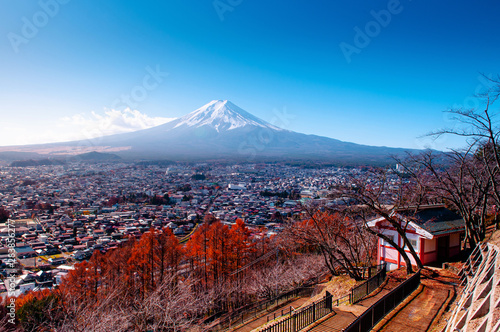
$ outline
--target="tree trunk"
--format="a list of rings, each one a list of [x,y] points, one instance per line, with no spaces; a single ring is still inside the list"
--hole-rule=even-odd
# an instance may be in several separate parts
[[[407,274],[412,274],[413,272],[413,270],[411,262],[408,256],[405,251],[402,248],[396,247],[395,248],[405,261]]]

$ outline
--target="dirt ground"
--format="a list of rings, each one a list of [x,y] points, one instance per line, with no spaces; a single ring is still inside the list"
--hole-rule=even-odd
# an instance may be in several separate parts
[[[329,282],[320,284],[316,286],[317,288],[314,294],[303,306],[305,306],[314,302],[323,299],[327,291],[331,293],[334,300],[338,298],[342,297],[348,294],[351,288],[356,285],[356,281],[348,276],[334,276]]]

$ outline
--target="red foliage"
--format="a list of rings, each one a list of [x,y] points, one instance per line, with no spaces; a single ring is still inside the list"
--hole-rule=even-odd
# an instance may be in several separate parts
[[[15,302],[16,304],[16,309],[18,310],[23,307],[23,305],[36,299],[39,300],[51,295],[52,293],[51,291],[47,289],[42,289],[44,290],[36,291],[31,291],[18,297]]]
[[[254,243],[250,237],[250,232],[241,219],[237,219],[236,223],[231,229],[219,221],[214,222],[210,225],[206,224],[202,225],[193,235],[186,247],[187,255],[191,262],[193,268],[204,281],[206,285],[215,284],[219,284],[228,278],[231,273],[249,262],[250,255],[254,250]]]

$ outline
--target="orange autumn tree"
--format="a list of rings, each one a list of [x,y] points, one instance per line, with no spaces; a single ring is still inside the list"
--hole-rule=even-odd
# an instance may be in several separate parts
[[[37,291],[31,291],[21,296],[16,299],[16,317],[25,331],[49,331],[61,321],[62,321],[64,316],[61,304],[61,299],[58,293],[47,289]]]
[[[95,273],[95,265],[90,262],[84,261],[75,265],[75,269],[70,271],[65,278],[65,282],[61,285],[61,289],[66,295],[84,302],[93,302],[97,300],[98,276]]]
[[[198,276],[202,278],[206,287],[212,285],[218,285],[223,283],[230,277],[231,273],[241,267],[249,261],[254,245],[250,236],[250,232],[241,219],[238,219],[236,223],[231,229],[219,221],[214,222],[210,225],[204,224],[195,232],[186,246],[187,254],[191,262],[193,269]]]
[[[129,239],[122,247],[111,250],[106,253],[107,261],[106,269],[102,272],[105,274],[106,281],[104,285],[110,289],[114,288],[116,284],[123,284],[125,289],[132,289],[132,281],[129,277],[127,273],[128,269],[128,261],[130,257],[132,249],[135,245],[136,241],[134,237],[130,237]]]
[[[251,256],[255,251],[255,242],[251,238],[251,233],[241,218],[236,219],[236,224],[232,226],[229,233],[230,247],[232,248],[231,253],[231,270],[236,270],[240,268],[250,261]]]
[[[229,227],[219,222],[215,222],[210,226],[208,249],[208,266],[209,274],[211,274],[214,285],[218,285],[226,279],[228,272],[228,266],[229,260],[228,258],[230,249],[229,244]]]
[[[139,241],[135,243],[131,251],[131,254],[127,262],[128,274],[132,279],[134,283],[134,288],[138,290],[143,297],[149,291],[150,291],[155,287],[154,254],[155,237],[157,236],[157,232],[153,227],[150,230],[142,235]]]
[[[118,286],[123,289],[127,290],[132,290],[133,288],[127,274],[128,268],[128,261],[131,255],[132,249],[136,243],[134,238],[130,238],[122,247],[111,250],[104,254],[96,250],[88,261],[83,261],[74,265],[74,270],[71,270],[65,278],[60,288],[64,298],[79,302],[82,304],[97,304],[97,302],[111,292],[116,292]]]
[[[208,285],[209,278],[208,273],[208,239],[210,227],[209,223],[205,223],[200,227],[199,227],[189,240],[186,245],[186,253],[190,262],[192,272],[194,276],[199,278],[203,280],[205,287]]]
[[[184,256],[184,251],[176,236],[173,233],[170,228],[167,227],[156,237],[155,242],[154,255],[159,271],[159,283],[163,282],[165,278],[176,281],[178,274],[178,268],[180,263]]]
[[[127,262],[127,274],[135,283],[136,289],[140,290],[142,295],[153,290],[164,281],[166,276],[170,277],[169,280],[177,280],[178,267],[183,257],[183,250],[178,240],[168,227],[161,231],[151,228],[148,232],[144,233],[139,241],[134,244],[131,251],[130,257]]]

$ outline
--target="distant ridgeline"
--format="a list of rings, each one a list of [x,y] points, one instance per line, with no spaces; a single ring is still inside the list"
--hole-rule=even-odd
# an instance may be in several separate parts
[[[56,159],[51,159],[45,158],[47,159],[41,159],[37,160],[33,159],[25,160],[21,160],[15,161],[10,164],[10,167],[23,167],[40,166],[59,165],[63,165],[67,164],[64,161]]]
[[[20,160],[14,161],[9,165],[12,167],[23,167],[40,166],[61,165],[65,165],[69,162],[102,162],[119,161],[123,159],[115,154],[95,152],[93,152],[83,154],[67,157],[52,158],[36,159]]]

